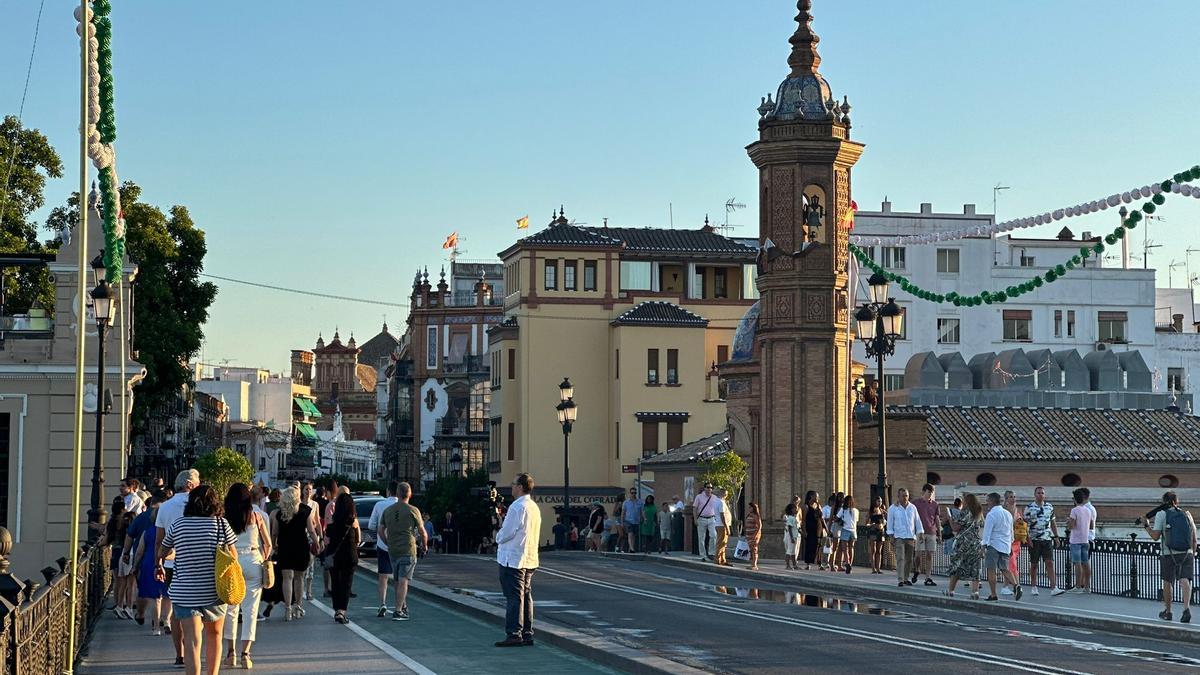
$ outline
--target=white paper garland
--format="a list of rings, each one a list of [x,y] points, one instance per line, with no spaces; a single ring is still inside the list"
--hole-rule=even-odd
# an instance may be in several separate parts
[[[102,142],[96,123],[99,119],[102,111],[100,100],[100,73],[98,61],[99,43],[95,36],[94,16],[91,7],[87,8],[86,16],[81,16],[80,8],[76,7],[73,13],[77,23],[76,34],[82,36],[86,30],[88,38],[87,68],[88,88],[86,136],[87,140],[87,154],[98,171],[111,170],[113,206],[117,215],[114,230],[117,240],[125,237],[125,223],[120,201],[119,184],[116,168],[115,149],[112,144]]]
[[[991,236],[1007,232],[1051,223],[1067,218],[1094,213],[1141,199],[1149,198],[1162,191],[1161,183],[1152,183],[1101,199],[1058,209],[1051,212],[1007,221],[988,226],[980,226],[950,231],[928,233],[910,236],[900,235],[883,235],[875,236],[851,235],[851,241],[860,246],[874,246],[891,243],[924,244],[961,239],[966,237]],[[1195,187],[1189,184],[1172,182],[1170,192],[1200,199],[1200,186]]]

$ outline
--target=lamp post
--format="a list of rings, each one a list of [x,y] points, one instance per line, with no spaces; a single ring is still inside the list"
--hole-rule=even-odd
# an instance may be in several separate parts
[[[895,342],[902,333],[904,315],[901,309],[888,294],[889,280],[882,274],[877,272],[869,278],[870,302],[864,304],[855,314],[857,332],[864,345],[867,357],[877,359],[878,469],[877,483],[874,489],[875,495],[881,497],[885,504],[891,503],[887,488],[885,389],[884,384],[884,360],[894,353]]]
[[[89,533],[91,542],[97,541],[107,520],[107,514],[103,501],[104,470],[103,465],[103,444],[105,404],[105,350],[106,330],[109,324],[115,295],[104,275],[103,250],[92,262],[93,273],[97,280],[96,285],[90,293],[98,332],[97,383],[94,460],[89,517]]]
[[[560,403],[556,406],[558,421],[562,425],[564,440],[564,455],[563,478],[564,503],[562,515],[562,523],[565,528],[569,528],[569,507],[570,503],[569,488],[569,439],[573,424],[577,418],[578,408],[573,399],[574,388],[565,376],[563,381],[559,386]]]
[[[452,475],[456,477],[461,477],[462,475],[464,461],[461,453],[463,445],[459,442],[456,442],[452,444],[453,455],[449,458],[449,464]]]

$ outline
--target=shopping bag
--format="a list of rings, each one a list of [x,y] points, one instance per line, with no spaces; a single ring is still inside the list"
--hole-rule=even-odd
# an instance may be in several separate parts
[[[749,560],[750,556],[750,549],[744,538],[739,538],[735,547],[734,556],[736,559],[743,560]]]

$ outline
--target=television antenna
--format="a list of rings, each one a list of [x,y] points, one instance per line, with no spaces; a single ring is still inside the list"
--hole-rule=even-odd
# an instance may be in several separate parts
[[[1179,267],[1184,267],[1186,264],[1186,262],[1180,261],[1172,261],[1168,266],[1168,288],[1173,288],[1173,270]]]
[[[1148,232],[1150,220],[1156,220],[1164,223],[1166,219],[1160,216],[1147,214],[1144,217],[1145,222],[1144,227],[1144,237],[1143,248],[1144,252],[1143,259],[1143,269],[1148,269],[1148,261],[1150,253],[1150,249],[1161,247],[1161,245],[1155,244],[1148,237]]]
[[[735,197],[730,197],[725,203],[725,216],[724,225],[720,227],[724,233],[731,229],[732,227],[729,222],[729,215],[734,211],[746,208],[744,203],[737,202]]]
[[[1005,190],[1011,189],[1010,186],[1003,186],[999,181],[993,188],[993,219],[996,220],[997,205],[998,199],[998,193]]]

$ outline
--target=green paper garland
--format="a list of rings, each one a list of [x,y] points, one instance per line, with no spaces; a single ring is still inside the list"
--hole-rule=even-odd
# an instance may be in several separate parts
[[[1001,291],[983,291],[977,295],[965,296],[955,291],[944,294],[940,294],[923,289],[904,276],[885,270],[877,264],[857,245],[850,243],[848,248],[863,266],[897,284],[905,291],[916,298],[939,303],[949,302],[955,306],[976,306],[983,304],[1003,303],[1062,278],[1070,271],[1083,264],[1088,257],[1101,255],[1105,250],[1105,244],[1114,245],[1126,236],[1126,230],[1134,229],[1144,214],[1153,214],[1158,206],[1163,204],[1173,184],[1187,182],[1200,179],[1200,164],[1174,175],[1172,179],[1164,180],[1159,186],[1162,191],[1143,202],[1139,208],[1130,211],[1119,227],[1104,237],[1103,242],[1082,246],[1078,253],[1063,263],[1054,266],[1044,273],[1019,284],[1012,285]]]

